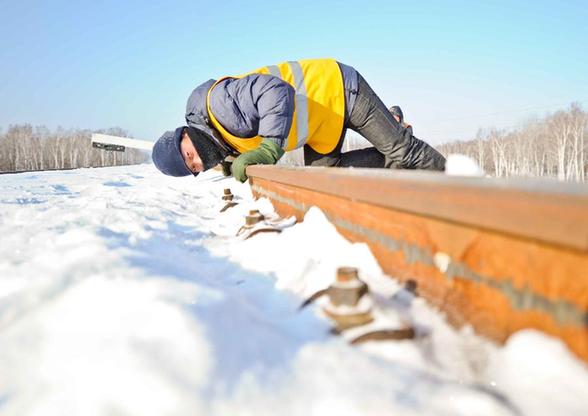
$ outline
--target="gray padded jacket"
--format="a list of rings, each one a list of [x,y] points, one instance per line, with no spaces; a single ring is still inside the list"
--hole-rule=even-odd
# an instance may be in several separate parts
[[[285,148],[292,121],[295,91],[291,85],[275,76],[263,74],[253,74],[240,78],[227,78],[216,85],[211,91],[210,102],[211,111],[223,127],[235,136],[245,138],[259,135],[275,142],[281,147]],[[206,104],[207,95],[215,80],[211,79],[194,89],[188,99],[186,110],[186,121],[187,125],[206,130],[210,135],[213,130],[207,113]],[[357,92],[358,80],[358,73],[352,67],[339,63],[343,78],[346,104],[345,118],[348,119],[351,113]]]

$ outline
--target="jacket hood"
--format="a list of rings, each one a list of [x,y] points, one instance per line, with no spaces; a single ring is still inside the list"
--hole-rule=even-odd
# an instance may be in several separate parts
[[[206,102],[208,92],[217,80],[210,79],[194,89],[190,95],[187,101],[185,116],[188,126],[209,126],[209,121]]]
[[[208,91],[209,91],[217,80],[210,79],[194,89],[190,95],[187,101],[185,117],[187,125],[197,129],[209,136],[212,140],[221,150],[224,155],[233,155],[237,153],[223,141],[221,135],[212,127],[209,118],[206,104]]]

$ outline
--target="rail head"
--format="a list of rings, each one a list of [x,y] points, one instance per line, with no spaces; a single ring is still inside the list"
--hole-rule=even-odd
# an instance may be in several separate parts
[[[253,183],[258,178],[393,209],[450,222],[509,234],[522,238],[537,240],[583,252],[588,252],[588,185],[576,183],[564,183],[553,180],[458,177],[422,171],[397,171],[385,169],[357,169],[269,166],[256,165],[247,167],[247,173]]]

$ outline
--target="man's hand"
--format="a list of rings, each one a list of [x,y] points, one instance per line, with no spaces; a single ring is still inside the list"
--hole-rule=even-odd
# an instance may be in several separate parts
[[[235,159],[231,167],[231,170],[234,177],[241,182],[245,182],[247,180],[246,167],[250,165],[261,164],[275,164],[281,158],[285,151],[273,141],[265,137],[260,145],[257,149],[249,151],[243,153]]]

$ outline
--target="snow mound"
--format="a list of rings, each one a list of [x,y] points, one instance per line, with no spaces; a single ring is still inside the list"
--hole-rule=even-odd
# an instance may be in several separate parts
[[[152,165],[0,176],[0,415],[183,415],[187,414],[228,415],[422,415],[554,415],[587,415],[587,369],[557,341],[533,331],[514,335],[503,348],[477,337],[470,328],[452,329],[442,315],[383,273],[367,245],[347,242],[317,207],[309,209],[303,222],[281,232],[261,234],[245,241],[235,236],[250,209],[257,209],[270,218],[276,215],[268,199],[253,200],[249,186],[211,172],[188,178],[170,178],[159,174]],[[331,324],[321,312],[321,303],[299,311],[302,300],[332,283],[338,266],[355,266],[374,294],[374,329],[411,324],[422,337],[415,341],[368,343],[355,347],[330,332]],[[221,214],[223,188],[230,188],[239,204]]]
[[[461,154],[449,154],[446,161],[445,174],[451,176],[484,176],[485,174],[483,170],[474,159],[468,156]]]

